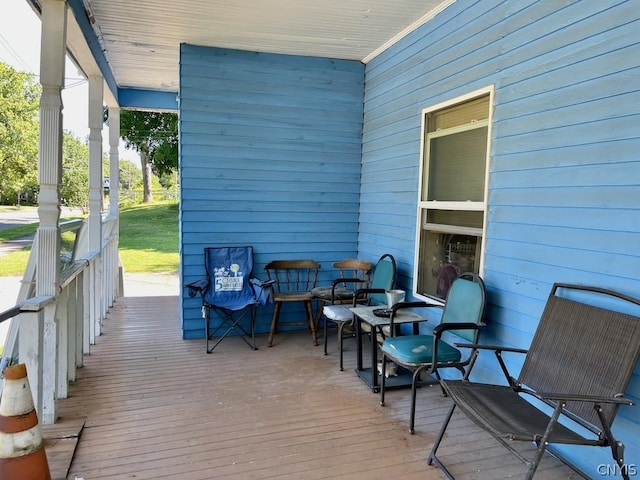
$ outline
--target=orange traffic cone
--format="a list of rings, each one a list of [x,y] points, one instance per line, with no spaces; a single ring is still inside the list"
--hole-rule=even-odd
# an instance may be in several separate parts
[[[7,367],[5,373],[4,387],[0,401],[0,479],[7,480],[51,480],[51,476],[44,447],[41,430],[33,402],[25,365],[21,364]]]

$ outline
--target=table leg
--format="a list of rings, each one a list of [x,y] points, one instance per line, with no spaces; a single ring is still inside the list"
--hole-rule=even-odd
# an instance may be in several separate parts
[[[379,389],[378,377],[377,366],[377,357],[378,359],[377,350],[377,331],[376,327],[372,325],[370,334],[371,338],[371,371],[372,375],[371,382],[371,387],[373,392],[377,392]]]
[[[363,351],[362,338],[361,323],[361,319],[357,316],[355,316],[356,339],[357,347],[357,359],[356,357],[357,366],[356,367],[359,372],[363,370]]]

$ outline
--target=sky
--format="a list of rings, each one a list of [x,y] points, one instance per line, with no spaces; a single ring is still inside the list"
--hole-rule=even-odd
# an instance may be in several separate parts
[[[0,60],[10,65],[17,70],[34,74],[39,82],[41,21],[25,0],[0,0]],[[63,129],[67,130],[85,144],[89,134],[88,121],[88,82],[82,75],[71,61],[67,60],[65,71],[65,87],[62,92],[63,108]],[[125,149],[122,141],[119,150],[121,159],[129,160],[136,165],[140,165],[139,156],[136,152]],[[103,141],[103,153],[109,154],[108,129],[102,131]]]

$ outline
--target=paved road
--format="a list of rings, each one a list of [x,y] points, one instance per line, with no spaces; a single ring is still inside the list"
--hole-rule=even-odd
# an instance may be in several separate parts
[[[0,229],[26,224],[39,222],[38,212],[36,207],[17,207],[6,210],[2,207],[0,207]],[[61,211],[61,217],[66,217],[80,215],[83,213],[80,209],[74,209],[63,207]]]
[[[8,210],[0,210],[0,229],[18,226],[21,225],[39,222],[38,212],[36,207],[21,207]],[[4,243],[0,243],[0,256],[23,248],[31,244],[34,236],[30,236],[22,238],[16,239]],[[82,211],[78,209],[63,208],[61,212],[61,217],[65,217],[81,215]]]
[[[0,211],[0,229],[39,222],[37,208],[33,207],[23,207],[4,211]],[[33,239],[33,235],[27,237],[15,239],[4,243],[0,243],[0,256],[19,250],[31,244]]]
[[[33,207],[20,207],[15,209],[5,210],[0,210],[0,229],[31,223],[39,222],[37,208]]]

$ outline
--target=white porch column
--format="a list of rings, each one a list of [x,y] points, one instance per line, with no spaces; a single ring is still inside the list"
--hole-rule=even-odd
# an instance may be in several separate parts
[[[63,107],[61,93],[64,86],[66,46],[66,35],[67,3],[62,0],[42,0],[42,17],[40,81],[42,86],[42,93],[40,105],[39,178],[40,190],[38,204],[38,211],[40,223],[37,233],[36,297],[54,297],[59,293],[60,277],[60,230],[58,225],[60,214],[60,198],[59,191],[62,175],[62,111]],[[29,375],[42,375],[42,383],[38,377],[37,384],[42,386],[42,398],[43,412],[37,412],[43,424],[53,424],[56,416],[57,386],[57,343],[56,307],[55,302],[44,307],[44,340],[33,338],[32,342],[44,341],[42,358],[37,360],[37,365],[27,365]],[[34,334],[40,330],[36,328],[29,331]],[[21,346],[26,339],[20,338]]]
[[[106,277],[110,287],[106,289],[108,297],[108,306],[111,307],[117,297],[122,295],[122,286],[120,280],[120,269],[118,249],[119,241],[119,170],[120,172],[119,159],[120,123],[120,108],[109,107],[109,125],[110,167],[109,216],[114,224],[111,230],[111,235],[116,237],[110,243],[108,247],[109,262]]]
[[[103,103],[103,78],[99,76],[89,76],[89,139],[89,202],[88,237],[89,251],[97,255],[91,266],[91,285],[89,295],[91,313],[96,335],[100,335],[103,312],[102,283],[102,218],[103,196],[102,147]]]
[[[110,215],[118,217],[119,212],[119,149],[120,127],[120,108],[109,107],[109,142],[110,150],[109,154],[110,162],[110,166],[109,177],[110,175],[109,209]]]

